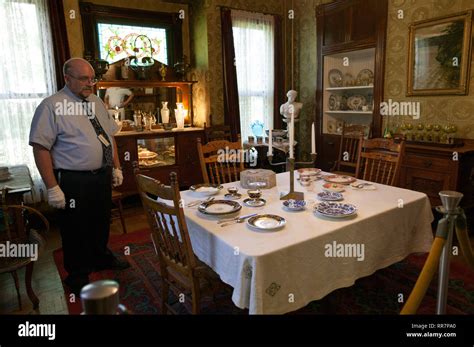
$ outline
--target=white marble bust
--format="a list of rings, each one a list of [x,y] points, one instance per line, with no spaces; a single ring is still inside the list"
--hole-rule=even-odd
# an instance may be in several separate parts
[[[292,108],[294,108],[294,112],[295,122],[298,117],[304,103],[296,102],[295,101],[298,93],[294,90],[291,90],[287,92],[288,101],[280,106],[280,114],[283,115],[284,119],[282,119],[286,122],[289,122],[291,118],[291,112]]]

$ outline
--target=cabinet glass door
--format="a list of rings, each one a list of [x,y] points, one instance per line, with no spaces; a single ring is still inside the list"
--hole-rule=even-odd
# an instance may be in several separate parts
[[[160,137],[158,138],[145,138],[137,139],[137,145],[139,164],[139,168],[149,168],[174,165],[176,164],[175,137]]]

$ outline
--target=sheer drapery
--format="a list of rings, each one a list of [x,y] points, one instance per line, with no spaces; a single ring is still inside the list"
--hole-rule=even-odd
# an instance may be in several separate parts
[[[49,22],[46,0],[1,0],[0,5],[0,36],[3,48],[0,57],[0,62],[2,69],[0,76],[0,166],[20,165],[25,164],[29,167],[35,186],[34,200],[38,200],[43,196],[44,186],[35,164],[32,149],[28,142],[31,121],[37,106],[44,98],[54,93],[56,89],[56,84],[51,30]]]
[[[239,100],[241,135],[244,140],[252,134],[251,125],[254,121],[261,121],[266,129],[273,128],[274,108],[274,17],[270,15],[231,10],[237,73]]]

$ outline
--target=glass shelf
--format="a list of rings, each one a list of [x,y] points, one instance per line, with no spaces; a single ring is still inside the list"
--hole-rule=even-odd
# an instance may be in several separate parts
[[[322,126],[324,134],[340,135],[342,132],[343,123],[364,125],[370,128],[373,120],[374,109],[375,55],[375,48],[369,48],[340,53],[325,55],[323,63],[323,113]]]
[[[139,164],[139,168],[151,168],[165,166],[176,165],[176,160],[175,141],[174,137],[162,137],[156,138],[137,139],[137,145]]]

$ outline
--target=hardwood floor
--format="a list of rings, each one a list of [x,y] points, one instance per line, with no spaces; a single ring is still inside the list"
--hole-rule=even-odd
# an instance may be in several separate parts
[[[6,273],[0,275],[0,314],[68,314],[65,295],[61,281],[53,259],[53,251],[61,247],[61,240],[59,231],[56,225],[52,222],[51,229],[47,238],[46,249],[40,256],[35,264],[33,275],[32,286],[36,294],[40,301],[39,310],[34,310],[31,302],[27,295],[24,283],[25,269],[21,269],[18,273],[22,305],[22,309],[20,310],[13,278],[10,274]],[[145,214],[142,211],[142,207],[136,201],[124,206],[124,213],[127,232],[131,233],[148,227]],[[120,223],[120,219],[113,219],[111,226],[111,234],[122,234],[122,227]]]

